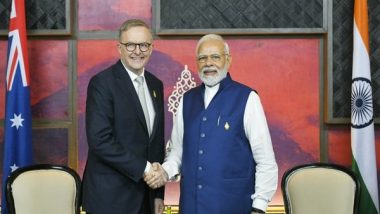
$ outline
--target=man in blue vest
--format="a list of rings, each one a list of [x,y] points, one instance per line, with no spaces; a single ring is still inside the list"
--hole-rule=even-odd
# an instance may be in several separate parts
[[[157,164],[153,165],[157,171],[144,178],[152,188],[158,188],[177,175],[181,174],[180,195],[180,214],[243,214],[264,213],[277,188],[278,172],[269,132],[264,112],[258,95],[253,89],[232,80],[228,72],[232,60],[228,45],[220,35],[210,34],[201,38],[197,45],[196,52],[200,78],[203,84],[186,92],[179,105],[171,136],[170,148],[162,167]]]

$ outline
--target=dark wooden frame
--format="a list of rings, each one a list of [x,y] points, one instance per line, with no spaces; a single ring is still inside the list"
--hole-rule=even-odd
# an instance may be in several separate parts
[[[319,28],[229,28],[207,29],[161,29],[161,0],[152,1],[153,11],[153,20],[152,27],[155,33],[160,36],[164,36],[199,35],[203,35],[209,33],[214,33],[222,35],[264,35],[271,34],[269,35],[278,34],[286,34],[290,35],[295,34],[322,34],[327,32],[327,10],[328,0],[323,0],[323,27]]]
[[[325,99],[324,112],[324,121],[329,124],[351,124],[351,120],[350,115],[339,116],[334,114],[339,111],[340,107],[336,105],[334,99],[342,95],[342,93],[338,96],[334,90],[334,82],[339,82],[339,80],[335,79],[333,74],[334,70],[334,58],[337,57],[334,53],[338,52],[334,49],[334,39],[339,37],[334,35],[334,31],[333,27],[334,21],[334,10],[333,6],[334,0],[328,6],[328,33],[325,40],[327,46],[325,55],[326,57],[326,62],[323,66],[325,71],[324,95]],[[345,79],[344,85],[345,89],[350,90],[349,94],[343,93],[349,97],[345,97],[346,102],[344,104],[346,108],[350,108],[351,86],[351,80],[352,70],[347,70],[348,74],[344,72],[344,75],[349,75],[349,78],[343,78],[340,80]],[[378,99],[378,92],[376,98],[375,96],[376,90],[379,90],[374,83],[375,83],[376,79],[372,79],[373,89],[372,93],[373,99],[374,121],[375,125],[380,123],[380,119],[379,110],[376,111],[375,99]],[[373,77],[379,76],[373,73],[380,71],[371,70]],[[344,76],[338,68],[335,72],[340,75]],[[373,1],[368,3],[372,3],[379,0],[371,0]],[[353,0],[349,3],[353,4]],[[341,15],[340,12],[336,14]],[[343,45],[348,45],[346,44],[340,44]],[[375,9],[372,10],[376,11]]]
[[[65,10],[66,28],[64,29],[45,29],[31,30],[27,30],[27,35],[30,36],[71,36],[73,32],[73,14],[72,10],[73,4],[73,0],[65,0]],[[7,36],[9,31],[8,29],[0,29],[0,36]]]
[[[299,36],[303,37],[309,35],[317,35],[322,37],[321,60],[321,71],[322,73],[320,83],[322,90],[321,99],[321,112],[323,112],[323,119],[326,124],[350,124],[350,116],[346,114],[343,116],[337,113],[341,108],[334,103],[337,97],[342,95],[334,91],[333,86],[338,80],[334,79],[333,72],[334,66],[333,68],[334,59],[342,52],[336,52],[339,50],[334,50],[334,31],[333,27],[334,11],[334,1],[323,0],[323,26],[320,28],[229,28],[185,29],[180,28],[170,29],[165,29],[161,27],[161,0],[152,1],[153,7],[153,20],[152,27],[155,33],[159,36],[194,36],[203,35],[209,33],[214,33],[223,35],[234,36],[250,35],[261,36],[277,36],[286,37]],[[380,123],[380,118],[374,110],[374,120],[376,124]],[[344,108],[350,105],[350,99],[344,98]],[[344,95],[350,96],[346,92]],[[345,90],[348,86],[344,85]],[[342,14],[336,14],[339,16]]]

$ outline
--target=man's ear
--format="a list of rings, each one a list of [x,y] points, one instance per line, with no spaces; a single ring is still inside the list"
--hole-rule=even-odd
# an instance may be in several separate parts
[[[226,58],[227,63],[227,67],[229,70],[232,60],[232,56],[231,55],[227,55],[227,60]]]
[[[122,54],[121,49],[122,48],[120,44],[115,45],[117,46],[118,51],[120,55]]]

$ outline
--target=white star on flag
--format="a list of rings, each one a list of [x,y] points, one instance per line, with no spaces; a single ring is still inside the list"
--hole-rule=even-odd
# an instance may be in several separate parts
[[[15,163],[11,166],[10,165],[11,171],[12,172],[19,168]]]
[[[21,125],[22,126],[23,126],[22,123],[24,120],[25,119],[21,118],[21,113],[18,115],[14,114],[14,118],[9,120],[13,122],[11,126],[12,127],[16,126],[17,131]]]

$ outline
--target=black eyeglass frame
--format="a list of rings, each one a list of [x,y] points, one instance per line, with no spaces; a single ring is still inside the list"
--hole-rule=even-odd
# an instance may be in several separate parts
[[[139,46],[139,50],[142,52],[147,52],[150,48],[152,44],[147,42],[141,43],[133,43],[129,42],[125,43],[119,42],[119,44],[124,46],[125,47],[127,51],[132,52],[136,50],[136,46]],[[142,48],[143,46],[143,50]]]

